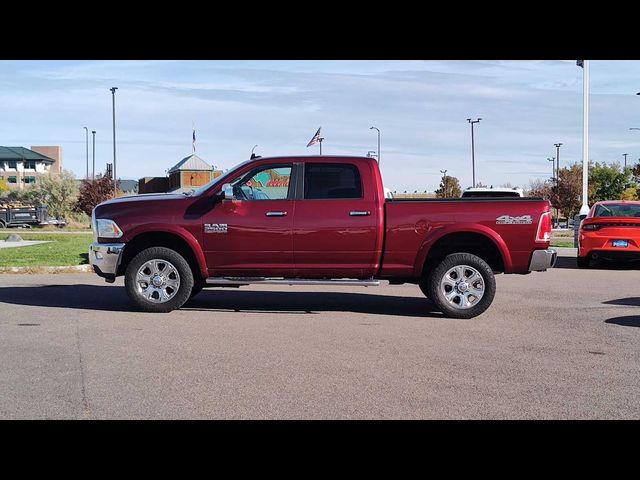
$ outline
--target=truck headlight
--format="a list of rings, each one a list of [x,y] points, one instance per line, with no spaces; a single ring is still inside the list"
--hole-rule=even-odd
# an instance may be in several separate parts
[[[107,238],[120,238],[123,234],[122,230],[118,226],[114,221],[107,219],[96,219],[96,228],[98,237]]]

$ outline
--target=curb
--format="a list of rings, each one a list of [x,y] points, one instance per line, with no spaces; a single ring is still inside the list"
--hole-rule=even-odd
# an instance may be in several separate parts
[[[44,266],[22,267],[0,267],[0,273],[30,274],[45,273],[75,273],[84,272],[88,273],[93,271],[90,265],[86,264],[85,265],[65,266]]]

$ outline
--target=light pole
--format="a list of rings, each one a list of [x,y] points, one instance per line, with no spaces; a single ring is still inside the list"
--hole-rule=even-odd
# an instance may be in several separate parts
[[[560,146],[564,145],[561,143],[557,143],[553,145],[556,147],[557,156],[556,154],[557,163],[556,174],[557,182],[559,182],[559,157],[560,159],[559,152]]]
[[[444,169],[446,170],[442,171],[444,170],[440,170],[444,177],[444,197],[442,198],[448,198],[448,182],[447,175],[446,175],[448,170]]]
[[[555,174],[555,157],[548,157],[547,160],[551,162],[552,162],[552,178],[551,176],[552,183],[556,183]]]
[[[627,164],[627,159],[628,153],[625,153],[623,154],[624,158],[624,168],[623,172],[626,172]]]
[[[558,184],[557,179],[555,176],[556,172],[555,161],[555,157],[554,157],[549,158],[548,156],[547,160],[551,162],[552,162],[552,185],[554,182],[556,186],[556,190],[557,190],[557,186]],[[557,211],[557,207],[556,209],[556,220],[558,215]]]
[[[582,205],[578,214],[586,216],[589,212],[588,199],[588,173],[589,133],[589,60],[582,60],[577,64],[583,68],[583,170],[582,175],[583,179],[582,198]]]
[[[377,156],[378,164],[380,164],[381,155],[380,152],[380,131],[377,127],[373,126],[369,128],[371,129],[369,130],[375,129],[377,132],[377,137],[378,145]]]
[[[113,129],[113,176],[112,176],[114,183],[114,197],[117,193],[117,187],[116,164],[116,141],[115,118],[115,92],[119,87],[113,87],[109,89],[112,93]]]
[[[92,131],[93,139],[93,156],[92,175],[92,179],[95,180],[95,137],[96,131]]]
[[[470,123],[471,127],[471,132],[472,154],[472,185],[474,188],[476,184],[475,181],[475,163],[474,142],[474,129],[473,127],[474,123],[478,123],[483,119],[481,118],[477,118],[477,120],[472,120],[470,117],[466,120]]]
[[[86,133],[86,175],[85,179],[88,179],[88,147],[89,149],[88,142],[88,129],[85,125],[83,128],[85,129]]]

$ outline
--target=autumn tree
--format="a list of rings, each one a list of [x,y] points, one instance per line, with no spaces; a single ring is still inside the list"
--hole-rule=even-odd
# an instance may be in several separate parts
[[[459,180],[455,177],[444,175],[443,174],[439,188],[435,192],[437,198],[459,198],[461,195],[461,188],[459,182]]]
[[[99,176],[93,180],[83,180],[75,207],[76,211],[83,212],[90,216],[96,205],[113,197],[114,189],[114,183],[110,176]]]
[[[525,196],[530,197],[537,197],[545,199],[549,199],[551,192],[551,185],[548,181],[544,181],[539,179],[530,180],[528,188],[525,191]]]
[[[565,167],[559,170],[559,177],[557,185],[550,186],[549,193],[549,199],[554,207],[564,214],[566,218],[571,218],[578,213],[581,206],[582,184],[582,164],[575,163],[569,167]]]

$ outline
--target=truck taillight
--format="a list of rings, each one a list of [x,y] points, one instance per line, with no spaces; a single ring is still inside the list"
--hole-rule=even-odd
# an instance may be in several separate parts
[[[549,242],[551,238],[552,225],[551,216],[551,212],[546,212],[541,215],[538,227],[535,242]]]

